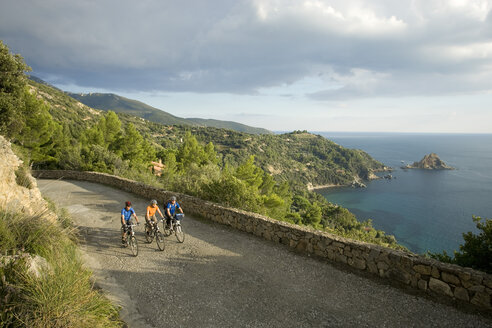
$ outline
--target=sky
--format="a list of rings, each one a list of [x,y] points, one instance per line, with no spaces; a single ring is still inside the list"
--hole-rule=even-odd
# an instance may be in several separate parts
[[[66,91],[79,92],[108,92],[139,100],[177,116],[230,120],[275,131],[307,130],[312,131],[351,131],[492,133],[492,0],[352,0],[248,0],[173,1],[155,0],[77,0],[5,0],[0,2],[0,39],[15,53],[20,53],[32,70],[32,74]]]

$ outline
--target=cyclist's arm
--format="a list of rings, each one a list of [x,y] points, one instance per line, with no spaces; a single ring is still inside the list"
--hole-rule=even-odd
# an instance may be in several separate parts
[[[121,214],[121,224],[124,225],[125,225],[125,221],[124,216],[125,215]]]
[[[163,214],[162,213],[158,207],[157,210],[159,213],[162,219],[164,218]]]
[[[139,223],[139,220],[137,216],[135,211],[133,211],[133,215],[135,218],[137,223]]]

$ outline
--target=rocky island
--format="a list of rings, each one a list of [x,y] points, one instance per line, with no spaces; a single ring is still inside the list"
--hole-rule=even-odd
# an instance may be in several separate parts
[[[446,164],[439,158],[437,154],[433,153],[430,154],[426,155],[425,155],[423,159],[419,162],[415,162],[402,167],[404,169],[417,169],[438,170],[453,170],[454,168],[449,166]]]

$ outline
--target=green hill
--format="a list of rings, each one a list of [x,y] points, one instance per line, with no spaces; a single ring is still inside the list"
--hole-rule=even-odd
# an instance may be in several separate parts
[[[193,118],[188,119],[175,116],[161,110],[148,105],[142,102],[126,98],[115,94],[99,93],[78,94],[76,93],[66,93],[70,96],[84,104],[93,108],[105,110],[111,110],[118,113],[123,113],[143,118],[150,121],[167,125],[194,125],[221,128],[254,134],[272,134],[269,130],[249,126],[235,122],[209,119]]]

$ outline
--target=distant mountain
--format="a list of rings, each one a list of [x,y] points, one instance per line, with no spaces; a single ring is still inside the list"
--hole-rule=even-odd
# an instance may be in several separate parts
[[[71,97],[92,108],[106,110],[111,110],[118,113],[123,113],[143,118],[153,122],[160,123],[166,125],[193,125],[228,129],[253,134],[273,134],[268,130],[249,126],[235,122],[209,119],[193,118],[181,118],[170,114],[166,112],[148,105],[142,102],[126,98],[115,94],[99,93],[89,93],[85,94],[73,93],[66,93]]]

